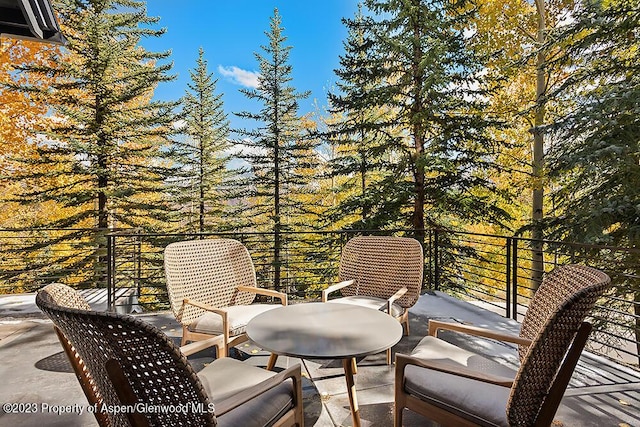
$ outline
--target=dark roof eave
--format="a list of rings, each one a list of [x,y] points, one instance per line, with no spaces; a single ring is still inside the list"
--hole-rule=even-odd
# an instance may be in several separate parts
[[[66,39],[62,34],[54,15],[53,10],[48,0],[16,0],[16,8],[0,8],[0,34],[7,37],[47,42],[59,44],[66,44]]]
[[[52,44],[65,45],[67,44],[67,39],[59,32],[55,33],[49,37],[39,38],[34,36],[28,31],[24,34],[20,31],[16,31],[15,29],[10,32],[5,32],[0,25],[0,38],[6,38],[32,41],[52,43]]]

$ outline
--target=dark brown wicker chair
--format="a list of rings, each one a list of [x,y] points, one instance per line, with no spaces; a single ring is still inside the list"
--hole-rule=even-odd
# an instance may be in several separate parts
[[[424,263],[422,247],[417,240],[409,238],[382,236],[359,236],[349,240],[343,249],[340,262],[338,279],[339,283],[330,286],[322,292],[322,302],[328,302],[330,293],[340,290],[342,297],[329,302],[353,304],[387,312],[398,320],[404,327],[405,334],[409,336],[408,309],[414,305],[418,300],[422,286]],[[387,363],[391,364],[391,349],[387,353]]]
[[[549,426],[552,421],[591,330],[591,325],[585,320],[598,299],[610,284],[609,276],[599,271],[586,266],[569,265],[560,267],[545,275],[542,283],[531,301],[518,337],[470,326],[433,321],[429,321],[429,335],[418,344],[410,356],[396,354],[395,401],[395,426],[401,426],[403,409],[408,408],[443,425],[460,426],[480,425],[485,426]],[[518,344],[519,348],[520,366],[517,372],[474,353],[455,346],[436,337],[440,328]]]
[[[280,300],[282,305],[287,305],[287,294],[257,287],[255,271],[251,257],[244,244],[232,239],[205,239],[176,242],[168,245],[164,252],[165,273],[170,304],[174,314],[183,327],[182,346],[189,341],[206,340],[219,335],[221,344],[217,346],[219,355],[224,356],[228,355],[228,348],[247,340],[245,331],[248,321],[260,313],[281,306],[277,304],[252,304],[257,294],[274,297]]]
[[[73,345],[64,335],[58,327],[54,326],[56,334],[70,362],[78,380],[90,405],[96,407],[102,404],[103,400],[99,387],[94,380],[89,370],[85,364],[81,356]],[[81,310],[91,310],[90,306],[82,296],[75,290],[65,285],[59,284],[50,284],[35,298],[38,305],[45,299],[51,304]],[[95,411],[94,415],[100,426],[110,426],[109,417],[103,412]]]
[[[198,373],[194,371],[183,353],[167,336],[154,326],[128,315],[90,311],[88,306],[76,292],[64,285],[56,284],[46,287],[37,294],[36,301],[41,310],[50,317],[76,372],[91,405],[97,404],[98,410],[96,417],[101,426],[273,426],[303,426],[303,419],[300,364],[276,374],[229,358],[215,360]],[[199,348],[204,347],[199,343],[193,343]]]

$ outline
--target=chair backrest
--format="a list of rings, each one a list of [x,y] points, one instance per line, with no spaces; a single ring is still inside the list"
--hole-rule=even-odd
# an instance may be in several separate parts
[[[82,310],[91,310],[91,307],[81,294],[74,289],[66,285],[58,283],[53,283],[45,287],[38,292],[37,299],[36,301],[44,302],[50,305],[54,305]]]
[[[60,329],[56,327],[56,333],[61,344],[62,345],[88,401],[91,406],[99,405],[103,405],[103,398],[99,387],[85,363],[82,357],[73,345],[61,331]],[[76,291],[68,286],[57,283],[53,283],[40,290],[37,296],[36,301],[39,306],[43,304],[50,306],[57,306],[83,310],[91,310],[91,308],[84,298]],[[100,426],[110,426],[111,424],[107,415],[96,411],[94,414]]]
[[[533,341],[530,346],[519,348],[521,365],[511,390],[507,413],[510,425],[534,425],[537,416],[555,380],[564,358],[579,328],[591,311],[597,300],[610,285],[610,279],[605,273],[589,267],[576,265],[567,265],[558,268],[545,275],[541,284],[531,301],[521,327],[520,335]]]
[[[46,288],[36,296],[36,302],[40,309],[51,318],[54,324],[72,344],[84,362],[94,381],[105,409],[114,408],[123,408],[125,401],[120,399],[112,381],[107,365],[113,366],[115,362],[126,379],[132,393],[140,404],[149,425],[164,426],[185,425],[215,425],[216,421],[207,395],[196,374],[178,348],[167,336],[154,326],[128,315],[90,311],[62,306],[51,295],[50,289]],[[130,426],[130,415],[112,410],[106,410],[110,426]],[[180,408],[180,412],[160,410],[163,408]]]
[[[346,287],[341,290],[344,296],[360,295],[377,297],[386,299],[390,297],[403,287],[407,288],[408,292],[395,302],[406,308],[413,306],[418,300],[422,286],[424,263],[422,247],[417,240],[409,238],[382,236],[359,236],[349,240],[343,248],[339,269],[339,281],[355,280],[354,284]]]
[[[255,300],[255,294],[237,291],[237,286],[256,286],[256,278],[254,266],[250,255],[244,244],[232,239],[205,239],[176,242],[170,244],[165,248],[164,255],[165,274],[171,308],[177,319],[183,324],[187,324],[201,316],[204,311],[192,306],[183,306],[183,300],[188,299],[219,308],[223,308],[234,305],[249,305]]]

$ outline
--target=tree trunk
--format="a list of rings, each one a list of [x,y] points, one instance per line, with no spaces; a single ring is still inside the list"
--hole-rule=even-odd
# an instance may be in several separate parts
[[[281,182],[280,169],[280,155],[279,148],[280,136],[278,130],[276,130],[274,138],[274,257],[273,261],[274,269],[274,289],[281,292],[281,223],[280,200],[280,186]],[[276,124],[277,122],[277,115],[276,117]]]
[[[97,206],[98,228],[97,239],[98,257],[95,271],[96,275],[95,279],[98,287],[108,287],[107,263],[110,262],[107,256],[108,249],[107,246],[107,241],[105,237],[109,224],[108,204],[106,192],[108,184],[107,167],[107,163],[106,156],[102,154],[98,156],[98,168],[100,172],[98,174],[98,185]]]
[[[425,195],[425,180],[424,163],[423,159],[425,150],[424,131],[422,123],[416,119],[422,110],[422,87],[424,78],[423,73],[420,68],[423,54],[420,41],[421,31],[419,23],[415,22],[413,30],[414,36],[412,74],[413,72],[413,102],[411,114],[412,130],[414,142],[414,190],[415,196],[413,217],[412,221],[416,239],[424,244],[425,236],[425,219],[424,215]]]
[[[424,206],[425,202],[425,175],[419,164],[415,165],[414,178],[414,187],[415,197],[414,210],[412,222],[416,237],[415,238],[424,244],[425,232]],[[422,138],[416,138],[415,144],[416,154],[416,160],[419,162],[424,153],[424,148]]]
[[[541,128],[545,121],[545,96],[546,92],[545,55],[543,51],[539,50],[537,54],[536,73],[536,102],[533,135],[533,149],[532,170],[533,178],[532,211],[532,254],[531,287],[536,291],[541,282],[544,270],[543,245],[541,241],[544,237],[542,226],[543,213],[544,189],[543,171],[544,165],[544,140]],[[537,41],[540,50],[546,40],[546,14],[544,0],[536,0],[536,6],[538,17]]]
[[[200,169],[199,172],[199,229],[200,233],[204,233],[204,223],[205,207],[204,200],[205,196],[204,191],[204,179],[205,181],[204,172],[204,164],[205,160],[204,157],[205,153],[204,152],[203,140],[204,139],[200,138],[199,151],[200,149],[199,158]]]
[[[366,187],[367,161],[367,157],[364,149],[360,151],[360,181],[362,200],[363,200],[362,207],[362,220],[363,224],[365,224],[370,214],[370,205],[367,199],[366,194]],[[360,143],[364,145],[364,133],[365,132],[361,131],[361,139]]]

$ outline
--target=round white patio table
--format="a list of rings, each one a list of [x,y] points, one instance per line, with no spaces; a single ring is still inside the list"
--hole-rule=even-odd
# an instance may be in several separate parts
[[[246,332],[249,338],[259,346],[272,353],[266,369],[272,370],[279,354],[306,359],[342,359],[343,363],[352,418],[354,426],[360,426],[360,419],[355,390],[354,377],[356,366],[355,358],[384,351],[396,344],[402,337],[403,330],[401,325],[396,319],[381,311],[353,305],[327,302],[329,303],[310,303],[289,305],[270,310],[255,317],[247,324]]]

